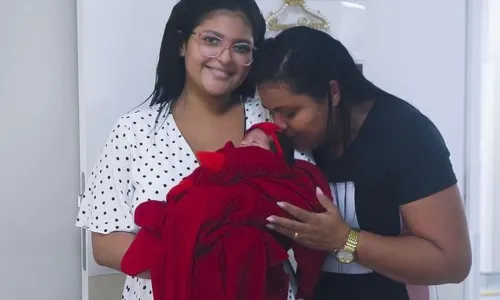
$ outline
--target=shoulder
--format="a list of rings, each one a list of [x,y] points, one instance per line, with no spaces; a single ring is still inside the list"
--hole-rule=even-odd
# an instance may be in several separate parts
[[[114,126],[112,133],[118,132],[129,138],[136,140],[148,139],[153,135],[158,135],[160,131],[167,131],[168,133],[169,128],[174,126],[173,122],[167,110],[160,110],[160,108],[157,104],[156,106],[140,108],[134,110],[126,113],[119,117]]]
[[[399,141],[399,145],[403,150],[414,149],[433,151],[442,150],[446,156],[448,152],[445,141],[440,131],[433,121],[429,117],[407,102],[401,100],[393,104],[394,113],[397,131],[396,131]]]
[[[149,127],[153,127],[156,121],[166,117],[166,113],[163,111],[161,116],[159,115],[160,111],[159,106],[149,107],[139,108],[126,113],[119,117],[116,123],[124,126],[128,126],[130,128],[135,128],[143,126]]]
[[[389,97],[385,99],[380,99],[373,108],[374,117],[369,121],[371,127],[375,129],[370,135],[379,137],[383,143],[387,145],[392,145],[396,151],[427,148],[426,147],[442,148],[446,149],[445,142],[439,130],[432,120],[414,106],[405,101],[395,97]]]
[[[387,143],[393,150],[390,160],[391,164],[389,168],[390,172],[394,177],[394,193],[397,197],[399,204],[406,204],[427,197],[445,189],[457,183],[457,181],[450,158],[450,153],[442,136],[436,125],[424,114],[409,104],[401,100],[397,102],[388,102],[388,111],[391,115],[385,115],[391,122],[393,129],[388,131],[392,136],[386,135]]]

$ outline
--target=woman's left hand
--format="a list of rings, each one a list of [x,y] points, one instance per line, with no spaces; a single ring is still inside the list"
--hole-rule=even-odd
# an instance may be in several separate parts
[[[333,203],[333,201],[322,193],[321,189],[317,188],[316,193],[318,200],[327,212],[319,213],[315,213],[309,212],[285,202],[279,202],[278,205],[283,209],[299,220],[297,221],[276,216],[270,216],[267,220],[269,221],[268,228],[287,236],[308,247],[313,249],[329,251],[335,251],[343,247],[347,239],[350,228],[343,220],[338,208]]]

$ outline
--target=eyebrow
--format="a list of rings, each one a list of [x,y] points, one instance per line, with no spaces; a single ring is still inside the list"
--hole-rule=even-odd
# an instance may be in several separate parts
[[[234,39],[233,42],[238,43],[243,43],[250,44],[251,46],[252,42],[252,41],[247,39]]]
[[[215,35],[220,38],[225,38],[227,37],[223,34],[213,30],[209,30],[209,29],[207,30],[202,30],[201,32],[214,34]],[[236,38],[238,39],[229,39],[234,43],[243,43],[252,44],[252,41],[248,39]]]
[[[271,112],[276,111],[278,111],[290,109],[294,109],[295,108],[289,107],[279,106],[272,109],[270,109],[267,107],[263,105],[263,107],[267,110]]]

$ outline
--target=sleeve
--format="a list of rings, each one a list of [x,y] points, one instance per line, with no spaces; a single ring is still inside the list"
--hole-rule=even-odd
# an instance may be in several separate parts
[[[414,118],[410,118],[404,127],[399,139],[394,139],[397,144],[396,149],[393,174],[396,182],[395,189],[396,196],[399,200],[400,205],[406,204],[432,195],[449,187],[457,183],[457,180],[450,159],[450,154],[447,148],[444,140],[441,134],[434,124],[426,117],[421,114],[417,114]]]
[[[85,228],[93,232],[107,234],[115,231],[130,232],[136,232],[138,229],[134,222],[132,211],[131,194],[132,196],[131,172],[130,172],[132,160],[133,136],[130,125],[126,122],[126,118],[122,117],[116,123],[107,141],[96,165],[90,175],[78,214],[76,226]]]

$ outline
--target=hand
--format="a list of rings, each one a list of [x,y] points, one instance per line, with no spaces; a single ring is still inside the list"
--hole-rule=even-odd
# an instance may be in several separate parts
[[[288,203],[283,202],[279,202],[278,205],[300,221],[293,220],[276,216],[270,216],[267,220],[271,223],[267,227],[286,236],[287,236],[308,247],[313,249],[322,250],[333,252],[343,247],[347,239],[350,228],[343,220],[338,208],[334,205],[332,200],[328,197],[324,195],[320,188],[317,188],[316,193],[318,200],[327,212],[319,213],[315,213],[309,212]]]

